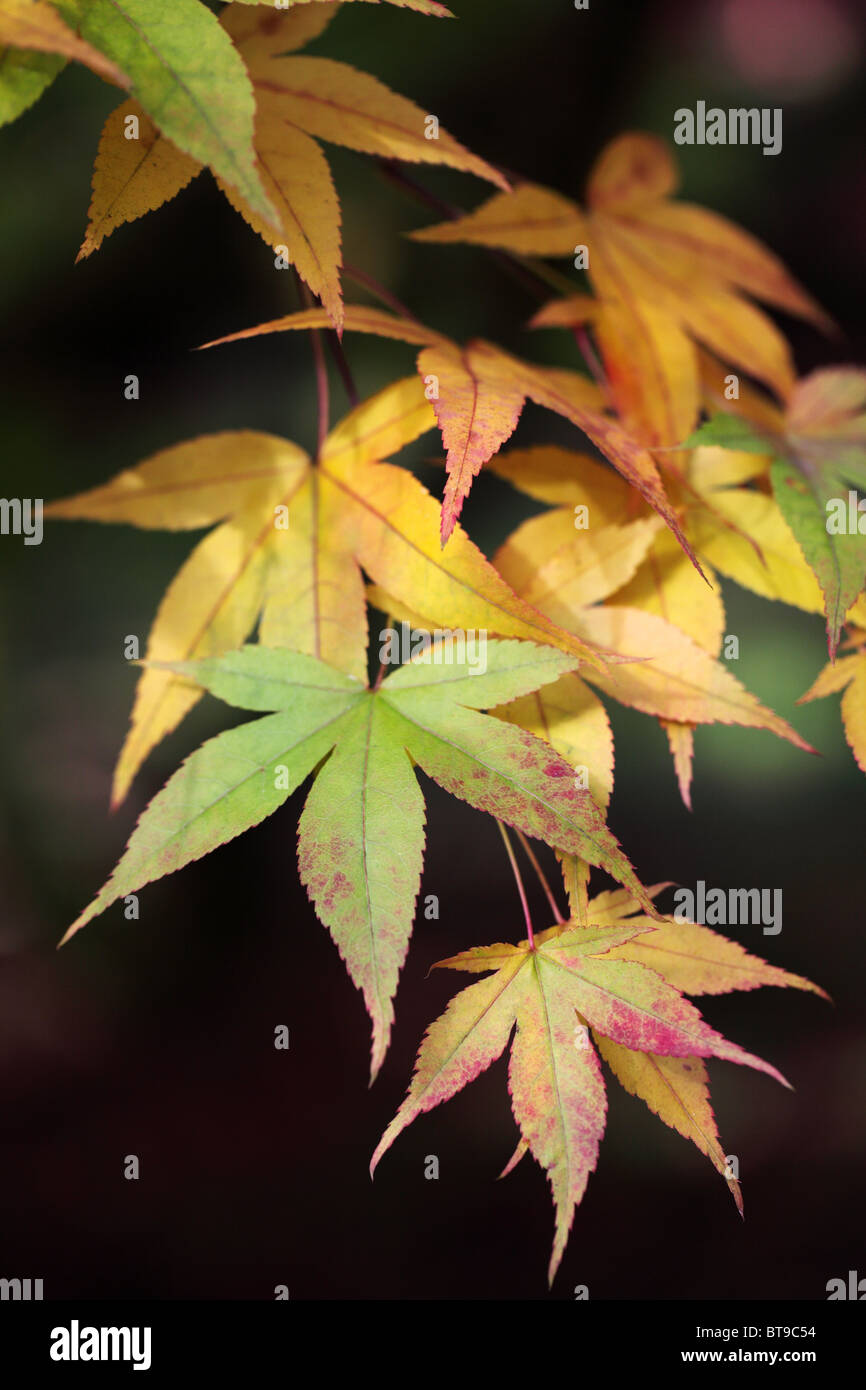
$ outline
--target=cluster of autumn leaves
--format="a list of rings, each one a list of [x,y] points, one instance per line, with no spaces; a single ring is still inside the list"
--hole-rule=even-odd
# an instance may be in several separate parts
[[[797,732],[744,688],[721,657],[726,620],[718,577],[825,617],[831,661],[804,699],[842,690],[846,735],[866,771],[866,536],[827,530],[826,502],[866,488],[866,371],[830,368],[798,381],[785,339],[755,299],[828,329],[827,317],[765,248],[717,215],[673,199],[677,174],[664,142],[638,133],[615,139],[594,165],[581,206],[548,189],[508,181],[442,131],[427,140],[422,109],[346,65],[296,52],[324,31],[340,4],[298,0],[287,9],[240,0],[215,17],[194,0],[0,0],[0,42],[17,55],[0,90],[0,119],[34,99],[67,58],[82,60],[132,94],[107,119],[97,154],[84,256],[120,226],[165,203],[207,165],[232,203],[270,246],[281,245],[321,305],[221,338],[220,344],[280,331],[373,333],[401,340],[416,353],[415,370],[349,411],[311,455],[294,442],[250,430],[210,435],[167,448],[95,489],[47,506],[46,516],[206,532],[168,587],[155,618],[112,793],[119,804],[146,757],[206,692],[259,716],[195,750],[143,813],[115,872],[66,937],[113,903],[260,822],[313,774],[299,826],[298,871],[372,1017],[374,1076],[387,1050],[398,978],[409,945],[423,865],[425,809],[415,766],[461,799],[558,852],[569,914],[519,944],[474,948],[441,964],[486,976],[457,995],[423,1040],[408,1096],[382,1140],[375,1161],[404,1126],[467,1083],[511,1044],[509,1085],[521,1141],[509,1168],[528,1149],[548,1173],[557,1213],[552,1279],[603,1135],[606,1104],[600,1057],[625,1087],[706,1154],[740,1197],[718,1140],[703,1059],[713,1055],[780,1073],[717,1035],[683,996],[771,985],[817,988],[760,961],[710,930],[661,916],[605,822],[614,774],[613,736],[600,692],[654,717],[665,729],[684,801],[690,798],[695,727],[715,722],[762,728],[806,749]],[[342,302],[339,205],[319,139],[390,160],[441,162],[488,179],[501,190],[472,213],[414,233],[424,243],[467,242],[526,258],[567,256],[586,269],[586,287],[542,306],[532,326],[577,333],[596,375],[538,366],[479,339],[460,345],[407,315]],[[436,664],[413,662],[368,685],[368,608],[428,631],[480,628],[491,635],[485,673],[473,672],[446,636]],[[482,467],[547,508],[518,527],[489,561],[471,541],[458,517]],[[533,446],[505,450],[527,400],[571,422],[580,448]],[[429,430],[439,430],[445,453],[442,505],[392,456]],[[589,865],[606,869],[623,888],[588,898]],[[406,0],[430,17],[448,13],[432,0]]]

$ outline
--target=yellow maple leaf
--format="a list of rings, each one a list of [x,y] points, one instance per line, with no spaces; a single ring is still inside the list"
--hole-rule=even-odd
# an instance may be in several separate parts
[[[528,183],[507,194],[497,194],[469,215],[412,233],[424,242],[469,242],[531,255],[571,255],[588,274],[598,299],[578,293],[552,302],[532,320],[536,326],[593,324],[615,399],[624,423],[646,443],[670,447],[685,438],[695,422],[700,396],[696,342],[763,381],[784,397],[793,385],[794,373],[787,344],[775,325],[744,296],[756,298],[826,328],[831,325],[817,304],[793,281],[779,260],[753,238],[712,211],[669,199],[677,185],[677,172],[668,146],[655,136],[626,132],[601,153],[588,179],[585,209],[556,192]]]
[[[467,150],[440,127],[436,140],[425,139],[425,113],[413,103],[393,93],[378,80],[343,63],[316,57],[286,57],[321,33],[339,8],[335,1],[277,11],[265,6],[229,5],[219,17],[248,66],[256,101],[255,148],[258,172],[280,220],[282,240],[276,239],[273,228],[233,187],[217,180],[232,204],[269,246],[278,246],[326,308],[332,325],[342,328],[340,211],[327,160],[316,140],[321,139],[380,157],[447,165],[475,174],[505,189],[509,184],[494,168]],[[174,197],[204,166],[181,152],[155,128],[135,101],[115,110],[105,122],[96,159],[88,226],[78,259],[90,255],[116,227],[148,213]]]
[[[485,340],[474,340],[462,348],[419,322],[364,306],[346,306],[344,327],[423,345],[417,362],[448,450],[441,528],[443,547],[452,531],[474,477],[510,435],[526,399],[565,417],[579,428],[669,526],[697,568],[695,557],[667,496],[659,471],[650,452],[600,409],[603,403],[597,387],[576,372],[526,363]],[[312,309],[294,313],[226,336],[202,346],[211,347],[270,333],[327,326],[325,311]]]
[[[437,623],[483,629],[502,636],[526,638],[557,646],[583,660],[603,664],[589,644],[562,630],[516,595],[458,526],[446,554],[440,550],[437,502],[410,473],[381,461],[436,424],[419,377],[396,382],[356,408],[329,433],[316,464],[297,445],[269,435],[243,431],[206,436],[163,451],[100,487],[45,507],[47,518],[92,520],[180,530],[214,526],[181,567],[160,604],[147,647],[148,662],[188,661],[216,655],[241,645],[259,619],[262,642],[303,652],[362,679],[365,675],[366,625],[361,567],[408,605],[422,601]],[[139,679],[130,730],[114,776],[113,803],[121,801],[144,758],[200,698],[200,692],[163,667],[148,665]]]

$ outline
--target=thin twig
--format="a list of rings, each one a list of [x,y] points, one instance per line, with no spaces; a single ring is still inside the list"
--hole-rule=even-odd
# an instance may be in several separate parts
[[[594,379],[609,401],[611,397],[610,386],[602,364],[597,356],[585,326],[581,324],[574,327],[573,332],[575,340],[583,358]]]
[[[409,193],[415,200],[449,220],[455,220],[466,215],[465,209],[440,199],[409,175],[398,165],[389,161],[379,161],[379,167],[384,176],[403,191]],[[495,248],[488,247],[491,256],[505,269],[531,290],[538,297],[546,298],[550,280],[546,266],[542,271],[521,256]],[[557,274],[550,269],[549,274],[551,278]]]
[[[518,253],[489,246],[485,247],[499,263],[523,272],[524,284],[528,278],[536,295],[547,298],[547,290],[552,289],[568,297],[576,293],[575,287],[568,278],[539,258],[524,256]],[[379,161],[380,171],[395,185],[411,195],[420,203],[452,221],[467,215],[464,208],[441,199],[433,194],[408,174],[398,165],[390,161]]]
[[[329,389],[327,367],[325,360],[321,337],[319,330],[312,330],[312,343],[315,365],[318,408],[318,422],[317,457],[321,456],[326,438],[329,431]]]
[[[360,398],[340,339],[335,330],[331,330],[326,334],[328,346],[344,387],[351,406],[355,408],[359,403]]]
[[[576,294],[575,287],[563,274],[539,259],[527,257],[498,248],[487,247],[489,254],[501,267],[539,299],[546,300],[551,289],[566,297]],[[465,210],[438,198],[404,172],[399,166],[387,161],[380,161],[380,169],[390,181],[413,196],[416,200],[452,221],[465,215]],[[612,399],[609,381],[584,326],[574,328],[574,337],[587,368],[609,404]],[[379,293],[371,284],[367,286],[375,293]],[[387,303],[384,294],[378,296]],[[353,275],[347,266],[346,273]]]
[[[516,882],[524,914],[529,945],[531,950],[535,950],[534,934],[526,895],[520,871],[504,826],[497,817],[496,822],[501,834]]]
[[[399,315],[412,321],[418,322],[416,316],[395,296],[367,273],[344,262],[343,269],[346,276],[365,288],[384,304],[393,310]]]
[[[560,925],[566,920],[561,913],[555,899],[548,880],[541,867],[534,852],[525,835],[519,830],[514,830],[535,872],[544,891],[556,922]]]
[[[317,457],[321,455],[324,443],[329,430],[329,388],[327,368],[320,331],[316,329],[310,329],[315,368],[318,409],[318,426]],[[301,297],[307,308],[315,307],[313,297],[307,286],[296,273],[296,279]]]
[[[533,257],[526,257],[513,252],[502,253],[508,256],[523,268],[545,287],[549,288],[566,297],[572,297],[578,292],[575,285],[564,275],[539,258]]]
[[[465,215],[465,210],[442,199],[432,193],[406,173],[402,167],[393,160],[379,160],[379,167],[386,179],[400,188],[412,194],[417,201],[451,220]]]

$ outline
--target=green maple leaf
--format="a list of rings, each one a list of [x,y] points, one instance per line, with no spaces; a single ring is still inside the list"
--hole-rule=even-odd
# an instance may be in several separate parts
[[[697,427],[678,447],[682,449],[691,449],[706,446],[713,446],[735,451],[763,455],[772,454],[778,442],[762,433],[748,421],[728,413],[717,413]]]
[[[65,935],[64,940],[115,901],[200,857],[265,819],[322,763],[298,825],[299,872],[318,915],[330,931],[355,985],[362,990],[373,1025],[372,1073],[374,1077],[386,1052],[393,1015],[392,1001],[410,938],[423,861],[425,808],[412,763],[453,794],[530,835],[609,871],[653,914],[651,902],[588,792],[576,786],[575,770],[538,737],[477,711],[506,703],[555,680],[575,666],[575,657],[528,642],[501,640],[486,642],[486,671],[476,672],[451,638],[398,669],[374,689],[311,656],[254,644],[217,658],[170,664],[172,670],[232,705],[255,711],[277,711],[214,737],[191,755],[146,808],[113,875]]]

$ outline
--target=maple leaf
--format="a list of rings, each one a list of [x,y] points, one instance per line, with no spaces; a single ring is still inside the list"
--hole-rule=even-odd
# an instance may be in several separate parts
[[[612,729],[603,704],[589,687],[572,672],[566,672],[556,682],[490,712],[546,741],[572,766],[599,807],[606,811],[613,790],[614,770],[614,747]],[[378,585],[372,583],[368,588],[369,601],[382,611],[408,623],[412,631],[429,633],[433,626],[432,620],[397,600]],[[572,872],[582,873],[579,865],[563,864],[569,900],[580,890],[570,876]]]
[[[577,632],[607,643],[608,649],[633,660],[617,667],[615,673],[586,673],[591,682],[622,703],[665,720],[687,725],[722,723],[767,730],[808,752],[815,752],[786,721],[758,701],[721,663],[710,658],[700,647],[671,624],[638,609],[606,603],[578,611],[569,625]]]
[[[662,924],[634,915],[637,905],[627,892],[601,895],[589,904],[590,926],[564,923],[515,946],[501,943],[471,949],[437,964],[469,973],[495,973],[458,993],[427,1031],[419,1050],[407,1096],[383,1134],[371,1161],[371,1175],[394,1139],[417,1117],[453,1096],[501,1056],[514,1032],[509,1061],[509,1092],[521,1140],[507,1173],[527,1148],[547,1173],[557,1216],[548,1278],[552,1282],[564,1251],[575,1211],[595,1167],[606,1118],[606,1096],[599,1060],[588,1033],[626,1089],[641,1097],[662,1120],[695,1142],[722,1173],[726,1170],[708,1097],[702,1058],[716,1057],[754,1067],[789,1085],[774,1067],[733,1044],[709,1027],[681,992],[720,992],[765,984],[790,985],[823,993],[807,981],[773,969],[715,933],[686,924]],[[681,952],[647,945],[653,938],[680,943]]]
[[[600,661],[594,649],[552,623],[516,595],[458,526],[444,556],[439,543],[437,504],[420,482],[405,470],[379,462],[436,424],[417,376],[394,383],[356,408],[329,434],[316,464],[297,445],[270,435],[244,430],[205,436],[162,451],[96,489],[45,506],[45,517],[127,523],[149,529],[185,530],[216,526],[193,551],[165,593],[148,640],[147,659],[163,663],[215,655],[241,645],[259,621],[263,643],[307,652],[361,679],[366,673],[366,614],[361,568],[409,606],[422,600],[437,626],[457,626],[550,643],[583,660]],[[143,760],[197,702],[200,693],[164,667],[151,665],[141,674],[130,729],[115,772],[111,804],[120,803]]]
[[[510,560],[527,584],[542,564],[559,552],[585,546],[587,565],[596,565],[596,586],[606,573],[609,581],[608,593],[616,592],[618,603],[647,610],[678,627],[713,656],[719,652],[725,621],[723,601],[704,551],[701,555],[703,580],[669,531],[634,527],[634,522],[650,516],[626,483],[587,455],[553,445],[505,451],[490,462],[490,469],[526,495],[555,509],[530,520],[512,536],[509,546]],[[601,568],[604,546],[610,547],[616,533],[609,528],[619,528],[622,542],[633,549],[614,552]],[[591,535],[602,528],[606,537],[597,545]],[[689,523],[688,505],[678,506],[687,527]],[[695,503],[695,496],[685,493],[686,503]]]
[[[613,421],[599,413],[599,389],[575,372],[525,363],[484,340],[474,340],[463,349],[418,322],[362,306],[346,306],[344,327],[424,345],[416,364],[434,408],[448,454],[446,461],[447,479],[442,511],[441,534],[443,547],[452,532],[474,478],[513,431],[526,398],[574,423],[664,520],[699,570],[698,563],[670,504],[652,456]],[[272,332],[314,328],[328,324],[323,311],[313,309],[294,313],[217,339],[202,346],[209,348]]]
[[[861,532],[860,523],[866,504],[858,504],[856,489],[866,494],[866,371],[852,367],[837,367],[818,370],[796,383],[777,429],[773,430],[720,414],[701,426],[683,446],[715,445],[742,453],[756,453],[771,458],[770,476],[775,502],[822,590],[830,657],[834,659],[844,618],[863,589],[866,578],[866,519]]]
[[[82,37],[122,67],[130,79],[132,94],[139,106],[172,143],[192,159],[208,165],[252,206],[268,224],[277,227],[276,216],[256,168],[253,144],[255,106],[252,86],[242,59],[217,17],[197,0],[173,0],[169,8],[154,4],[149,0],[55,0],[58,7]],[[131,155],[140,157],[135,141],[121,125],[116,127],[117,140],[125,147],[122,159],[127,164]],[[153,168],[152,158],[144,167]]]
[[[588,557],[597,555],[591,533],[601,528],[620,527],[624,538],[631,537],[637,568],[624,552],[616,557],[616,572],[609,561],[605,567],[612,581],[618,580],[617,601],[652,612],[680,628],[714,657],[719,650],[724,629],[724,608],[714,575],[702,552],[702,579],[669,531],[629,530],[633,522],[649,516],[632,489],[594,459],[572,449],[543,445],[528,449],[510,449],[491,460],[490,469],[525,494],[556,509],[531,519],[514,535],[510,555],[527,583],[540,565],[561,549],[579,545],[586,536]],[[684,524],[688,526],[688,509],[676,501],[677,512],[684,512]],[[641,560],[641,538],[648,542]]]
[[[689,996],[751,990],[764,986],[793,987],[828,998],[826,992],[807,979],[772,966],[747,952],[742,946],[701,925],[678,922],[668,917],[661,922],[644,917],[628,893],[618,890],[599,894],[592,901],[592,919],[602,925],[630,923],[647,929],[622,946],[612,948],[609,957],[635,960],[662,975],[668,983]],[[625,1089],[642,1100],[664,1123],[695,1143],[728,1182],[741,1215],[743,1208],[739,1184],[733,1177],[720,1143],[710,1102],[706,1066],[699,1057],[677,1058],[636,1052],[593,1033],[594,1040],[601,1055]],[[668,884],[647,889],[651,897]]]
[[[224,170],[181,141],[153,111],[154,124],[142,122],[136,103],[122,105],[106,119],[97,155],[88,225],[78,260],[91,254],[116,227],[147,213],[171,199],[209,162],[226,197],[268,245],[284,247],[289,260],[325,307],[332,325],[342,328],[340,209],[327,161],[317,141],[321,139],[365,153],[404,160],[444,164],[473,173],[503,188],[509,185],[496,170],[464,148],[441,128],[436,141],[426,140],[423,110],[392,92],[374,78],[343,63],[316,57],[279,56],[302,47],[323,31],[339,8],[335,0],[324,3],[307,3],[282,12],[263,6],[229,4],[220,17],[224,44],[234,40],[233,61],[247,64],[254,91],[256,171],[269,200],[265,210],[237,181],[227,177]],[[139,116],[139,141],[125,139],[129,116]]]
[[[410,937],[423,860],[424,805],[410,759],[440,785],[469,804],[612,873],[652,912],[651,902],[589,795],[575,787],[571,769],[541,741],[476,711],[521,695],[558,676],[575,658],[525,641],[493,641],[486,644],[486,670],[475,671],[459,643],[447,640],[391,674],[375,689],[311,656],[257,645],[198,662],[171,663],[174,674],[242,709],[276,712],[216,736],[191,755],[142,813],[124,855],[105,886],[67,931],[64,941],[115,901],[203,856],[269,816],[324,759],[298,824],[299,873],[318,915],[330,931],[354,983],[362,990],[373,1025],[372,1076],[382,1063],[393,1019],[392,1000]]]
[[[574,530],[573,508],[563,508],[523,523],[494,556],[494,563],[515,590],[559,625],[631,661],[605,672],[584,674],[605,693],[665,722],[683,798],[689,804],[693,726],[716,722],[766,729],[806,750],[813,751],[788,723],[757,701],[711,653],[720,639],[723,609],[699,590],[695,601],[692,587],[677,570],[681,560],[680,552],[665,556],[663,546],[650,556],[650,549],[660,541],[651,518]],[[687,631],[683,610],[706,615],[707,629],[696,641]],[[659,558],[670,566],[668,573],[658,565]],[[558,724],[550,722],[552,739]]]
[[[54,8],[41,0],[0,0],[0,125],[7,123],[33,104],[69,60],[75,60],[89,67],[98,75],[119,86],[129,87],[129,80],[118,66],[96,48],[78,36],[64,21]]]
[[[629,519],[630,488],[591,459],[552,446],[499,454],[490,466],[537,499],[564,504],[522,523],[494,555],[494,565],[519,595],[553,622],[606,652],[607,668],[570,674],[503,711],[503,716],[544,738],[576,767],[584,769],[590,790],[603,807],[609,799],[613,772],[613,738],[607,719],[586,681],[625,704],[664,721],[674,746],[675,767],[686,804],[691,773],[691,733],[695,725],[715,722],[765,729],[807,751],[814,751],[786,721],[760,703],[711,652],[718,649],[725,614],[717,595],[700,579],[654,516]],[[420,627],[432,626],[422,603],[410,611],[383,587],[373,589],[373,599],[382,607]],[[590,507],[590,528],[575,530],[575,507]],[[691,622],[705,626],[703,634],[692,638],[688,630]],[[672,553],[654,549],[664,537]],[[612,655],[624,659],[613,666]]]
[[[798,704],[842,692],[841,711],[845,736],[859,767],[866,773],[866,599],[861,596],[849,616],[849,637],[843,646],[854,648],[851,652],[840,657],[826,666],[806,693],[798,699]]]
[[[596,334],[615,401],[626,426],[647,443],[668,446],[678,443],[693,426],[701,397],[695,340],[786,396],[795,379],[786,341],[767,317],[742,296],[748,294],[827,329],[831,322],[770,252],[730,222],[702,208],[669,200],[677,185],[677,171],[667,144],[652,135],[626,132],[605,148],[591,171],[586,188],[586,210],[554,191],[527,182],[506,195],[497,195],[466,216],[412,233],[416,240],[441,243],[468,242],[531,255],[574,255],[582,247],[588,248],[587,272],[598,299],[579,294],[554,301],[532,319],[535,326],[572,326],[590,323]]]
[[[785,413],[741,382],[737,407],[746,417],[718,414],[692,437],[697,444],[689,456],[684,475],[683,524],[708,574],[710,563],[724,575],[765,598],[781,601],[809,612],[826,613],[827,602],[777,499],[770,493],[773,454],[789,450]],[[629,585],[617,595],[617,600],[644,605],[653,584],[658,587],[661,611],[714,654],[719,650],[725,614],[720,605],[718,625],[707,610],[707,593],[702,594],[704,613],[687,598],[691,579],[690,567],[679,565],[681,576],[675,587],[670,572],[665,577],[654,558],[652,572],[636,579],[637,593]],[[691,742],[687,728],[666,726],[681,788],[687,803],[691,766]],[[720,368],[704,355],[702,362],[702,382],[707,409],[731,409],[718,387]],[[848,621],[866,623],[862,596],[850,607]],[[710,437],[716,443],[698,444],[698,440]],[[853,692],[846,710],[856,703]],[[655,549],[666,540],[660,536]]]
[[[546,741],[577,771],[583,769],[586,774],[586,787],[599,807],[606,811],[613,789],[614,759],[613,734],[604,705],[589,687],[572,672],[567,672],[552,684],[490,712]],[[429,632],[433,625],[431,619],[397,600],[378,585],[368,585],[368,601],[381,610],[408,623],[415,632]],[[568,868],[565,881],[569,886]]]
[[[674,769],[681,797],[687,809],[691,810],[691,785],[693,774],[695,725],[681,721],[659,720],[667,738],[674,764]]]
[[[823,612],[822,594],[774,497],[768,492],[770,456],[707,445],[693,449],[686,472],[691,494],[686,506],[685,526],[701,556],[725,576],[765,598],[781,601],[809,612]]]
[[[742,1195],[738,1180],[733,1176],[720,1142],[709,1092],[709,1078],[706,1065],[700,1057],[674,1057],[635,1051],[594,1033],[593,1040],[603,1060],[626,1091],[642,1101],[666,1125],[694,1143],[729,1184],[738,1210],[743,1215]]]
[[[807,979],[770,965],[746,951],[739,943],[729,940],[705,925],[677,920],[670,916],[654,919],[647,918],[627,890],[617,889],[598,893],[591,902],[592,921],[605,926],[631,924],[642,929],[640,934],[626,944],[611,949],[610,957],[637,961],[656,971],[678,990],[691,996],[753,990],[765,986],[797,988],[829,999],[825,991]],[[658,884],[646,891],[653,898],[670,884]]]

